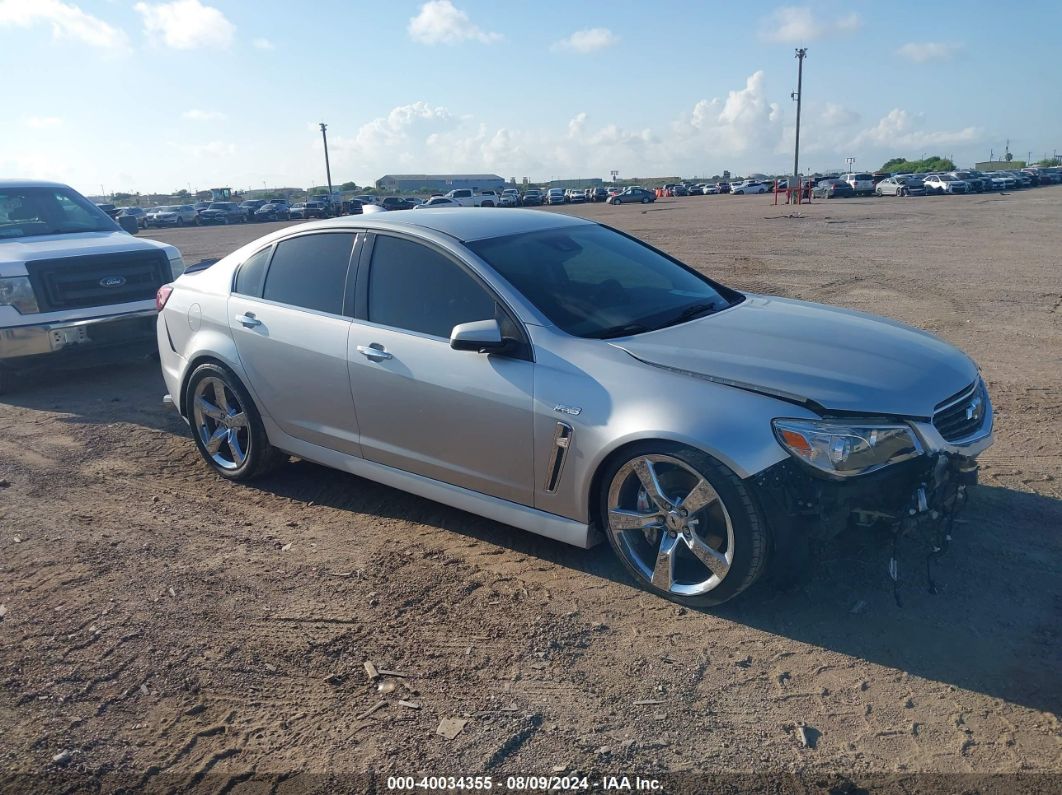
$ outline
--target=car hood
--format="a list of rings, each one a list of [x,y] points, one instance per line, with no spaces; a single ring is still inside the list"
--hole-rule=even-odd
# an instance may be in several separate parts
[[[964,353],[931,335],[900,323],[858,312],[788,299],[751,295],[739,305],[698,320],[612,342],[632,356],[645,363],[808,404],[829,411],[930,418],[939,403],[971,384],[979,375],[976,366]]]
[[[165,249],[168,259],[175,259],[180,256],[179,251],[172,246],[147,239],[134,237],[123,231],[93,232],[38,236],[18,239],[0,239],[0,277],[26,274],[24,263],[40,260],[74,256]]]

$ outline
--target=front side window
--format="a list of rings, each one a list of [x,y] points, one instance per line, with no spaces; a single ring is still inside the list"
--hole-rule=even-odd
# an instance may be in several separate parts
[[[713,283],[642,243],[601,225],[589,225],[572,228],[562,228],[475,241],[468,246],[530,301],[559,328],[575,336],[605,338],[640,333],[709,314],[742,300],[742,295]]]
[[[495,318],[495,300],[475,279],[449,258],[421,244],[395,237],[378,236],[374,244],[368,290],[368,320],[374,323],[448,339],[457,324]]]
[[[262,297],[266,300],[337,315],[342,314],[345,286],[355,237],[352,232],[308,234],[279,242],[267,272]]]

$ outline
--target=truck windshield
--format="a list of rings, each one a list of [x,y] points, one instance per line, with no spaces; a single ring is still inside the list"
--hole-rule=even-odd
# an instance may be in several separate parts
[[[105,212],[71,189],[60,187],[0,187],[0,240],[36,236],[93,232],[112,232],[121,229]]]

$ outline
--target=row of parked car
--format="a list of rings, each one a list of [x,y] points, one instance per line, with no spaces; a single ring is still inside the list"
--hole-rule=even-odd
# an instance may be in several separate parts
[[[188,225],[225,224],[296,219],[322,218],[361,211],[361,202],[352,202],[358,206],[356,210],[346,206],[340,208],[327,201],[309,201],[290,203],[284,199],[248,200],[241,203],[225,201],[159,206],[150,208],[130,207],[117,207],[112,210],[106,205],[99,206],[115,218],[134,217],[139,228],[181,227]]]
[[[322,218],[362,213],[366,205],[375,205],[386,211],[446,207],[520,207],[597,202],[613,204],[650,203],[661,197],[728,194],[743,195],[788,190],[788,181],[750,178],[732,183],[670,183],[651,189],[640,186],[611,187],[527,189],[521,194],[517,188],[506,188],[499,193],[493,190],[459,189],[425,198],[395,196],[383,198],[365,194],[338,203],[324,196],[291,204],[286,199],[204,202],[147,208],[98,205],[113,217],[134,217],[139,228],[178,227],[189,225],[218,224]],[[925,174],[853,172],[810,177],[800,185],[806,197],[829,199],[858,196],[916,196],[973,193],[1010,190],[1062,183],[1062,166],[986,172],[970,169]]]
[[[978,193],[1019,189],[1045,185],[1062,183],[1062,167],[1050,167],[1002,171],[983,172],[971,169],[921,174],[850,174],[821,177],[810,182],[810,195],[816,198],[837,198],[861,195],[892,196],[915,196]]]

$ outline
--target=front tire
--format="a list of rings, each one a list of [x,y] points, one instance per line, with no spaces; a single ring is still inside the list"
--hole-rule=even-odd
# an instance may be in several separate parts
[[[203,458],[218,475],[233,481],[248,481],[265,474],[286,460],[286,456],[270,444],[260,416],[250,396],[237,377],[229,369],[215,363],[205,363],[196,368],[189,380],[185,396],[185,402],[196,446]]]
[[[618,558],[640,587],[678,603],[695,607],[713,607],[733,598],[753,584],[766,568],[770,539],[764,519],[745,486],[733,472],[702,451],[670,442],[646,442],[631,446],[607,464],[602,474],[598,508],[601,525]]]

